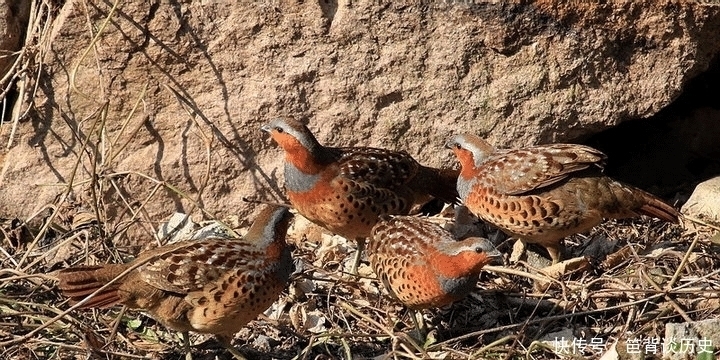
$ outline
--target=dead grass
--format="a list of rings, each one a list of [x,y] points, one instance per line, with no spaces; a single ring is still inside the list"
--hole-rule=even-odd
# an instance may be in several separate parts
[[[546,276],[541,273],[528,274],[531,264],[496,267],[482,275],[476,293],[448,308],[423,311],[430,332],[424,344],[414,338],[413,325],[406,310],[388,298],[366,265],[360,271],[368,277],[356,278],[342,272],[352,257],[352,247],[345,244],[342,238],[326,235],[321,245],[293,238],[297,270],[287,291],[266,313],[238,334],[234,343],[252,359],[381,358],[395,359],[436,358],[478,359],[483,358],[556,358],[554,345],[541,342],[560,335],[587,339],[600,338],[606,346],[631,337],[663,337],[665,323],[702,320],[719,315],[720,274],[716,245],[710,241],[712,228],[701,225],[693,231],[647,219],[633,221],[607,222],[586,235],[577,235],[568,240],[570,256],[578,255],[598,241],[618,240],[610,257],[619,257],[611,263],[598,259],[586,270],[566,275],[541,290],[536,284]],[[0,274],[0,344],[12,358],[84,358],[88,355],[99,358],[149,358],[175,359],[183,357],[180,338],[143,314],[118,307],[111,309],[64,311],[70,307],[53,285],[51,271],[71,265],[127,261],[133,254],[109,245],[113,239],[103,239],[98,234],[113,232],[103,228],[103,222],[94,219],[74,225],[72,220],[88,213],[71,210],[84,207],[58,205],[50,226],[36,218],[26,222],[12,222],[4,227],[2,270]],[[219,345],[205,335],[192,335],[195,356],[200,359],[229,358]],[[585,356],[596,357],[601,353],[585,352]]]

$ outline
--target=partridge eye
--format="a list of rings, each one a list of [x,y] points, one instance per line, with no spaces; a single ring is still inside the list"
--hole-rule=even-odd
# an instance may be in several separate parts
[[[285,131],[280,127],[276,127],[273,129],[279,133],[283,133]]]
[[[454,147],[457,149],[461,149],[461,145],[456,143],[455,145],[454,143]]]
[[[477,253],[481,253],[485,251],[484,250],[482,247],[476,247],[475,250]]]

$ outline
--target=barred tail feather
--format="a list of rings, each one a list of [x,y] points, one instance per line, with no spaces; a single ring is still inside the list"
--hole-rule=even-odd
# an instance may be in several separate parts
[[[642,214],[657,218],[672,223],[679,223],[679,219],[681,215],[675,208],[652,195],[648,193],[644,193],[645,204],[640,207],[639,212]]]
[[[60,270],[57,274],[59,282],[58,288],[60,289],[64,296],[68,297],[73,304],[81,301],[113,279],[128,267],[123,264],[110,264],[112,265],[80,267],[71,268]],[[86,303],[81,306],[81,308],[103,308],[110,307],[116,304],[121,300],[119,296],[118,289],[120,282],[115,283],[97,294]]]

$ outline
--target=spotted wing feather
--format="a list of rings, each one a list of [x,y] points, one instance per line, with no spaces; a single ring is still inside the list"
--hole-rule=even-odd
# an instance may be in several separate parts
[[[234,269],[251,269],[259,267],[263,262],[262,258],[263,254],[252,246],[234,239],[207,239],[200,241],[187,241],[176,244],[169,253],[166,248],[163,254],[148,254],[147,257],[154,257],[138,269],[141,276],[147,283],[161,290],[182,294],[186,294],[201,289],[217,280],[225,273]]]
[[[214,303],[226,308],[233,307],[237,305],[241,306],[256,294],[258,293],[261,288],[266,288],[270,285],[267,281],[268,279],[261,266],[253,268],[243,268],[225,272],[215,281],[207,284],[201,291],[195,291],[188,294],[186,300],[192,304],[198,306],[204,306],[208,304],[206,300],[209,299]],[[228,291],[231,287],[232,291]]]
[[[406,303],[411,300],[406,293],[397,293],[394,291],[395,287],[403,286],[407,278],[406,270],[412,266],[417,266],[421,267],[427,265],[425,259],[420,252],[417,239],[409,228],[400,228],[395,224],[396,220],[392,218],[389,222],[376,226],[373,230],[373,236],[368,248],[370,261],[373,266],[375,271],[385,288],[392,297]]]
[[[498,193],[509,195],[520,195],[535,190],[550,186],[566,179],[572,174],[594,167],[599,170],[603,168],[606,155],[598,150],[586,146],[573,144],[549,144],[521,149],[502,151],[491,156],[481,167],[478,175],[479,179],[487,178],[488,181],[492,181],[493,187]]]
[[[407,183],[418,173],[419,165],[409,154],[401,151],[391,151],[383,149],[364,147],[356,148],[340,148],[342,155],[338,162],[341,175],[351,180],[370,184],[375,187],[389,189],[396,189]]]

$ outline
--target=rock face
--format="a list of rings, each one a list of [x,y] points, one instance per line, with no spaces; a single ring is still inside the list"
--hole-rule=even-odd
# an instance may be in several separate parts
[[[109,218],[120,222],[125,207],[143,208],[140,218],[156,221],[176,211],[192,211],[198,203],[211,215],[250,214],[253,206],[241,201],[242,195],[280,199],[282,178],[278,148],[261,134],[259,126],[278,113],[310,119],[310,127],[324,144],[380,146],[405,150],[429,165],[454,164],[442,145],[451,132],[475,132],[501,147],[568,140],[594,133],[628,119],[650,117],[677,97],[688,80],[704,71],[720,49],[720,8],[689,1],[621,0],[597,6],[584,2],[527,1],[522,4],[444,0],[405,5],[374,1],[252,1],[122,2],[113,10],[111,2],[84,2],[67,0],[52,21],[52,39],[43,39],[44,71],[39,78],[34,113],[21,123],[0,171],[0,216],[28,216],[54,199],[70,181],[79,193],[96,181],[95,201]],[[178,190],[154,190],[157,183],[170,184]],[[0,144],[8,142],[8,131],[1,132]]]

